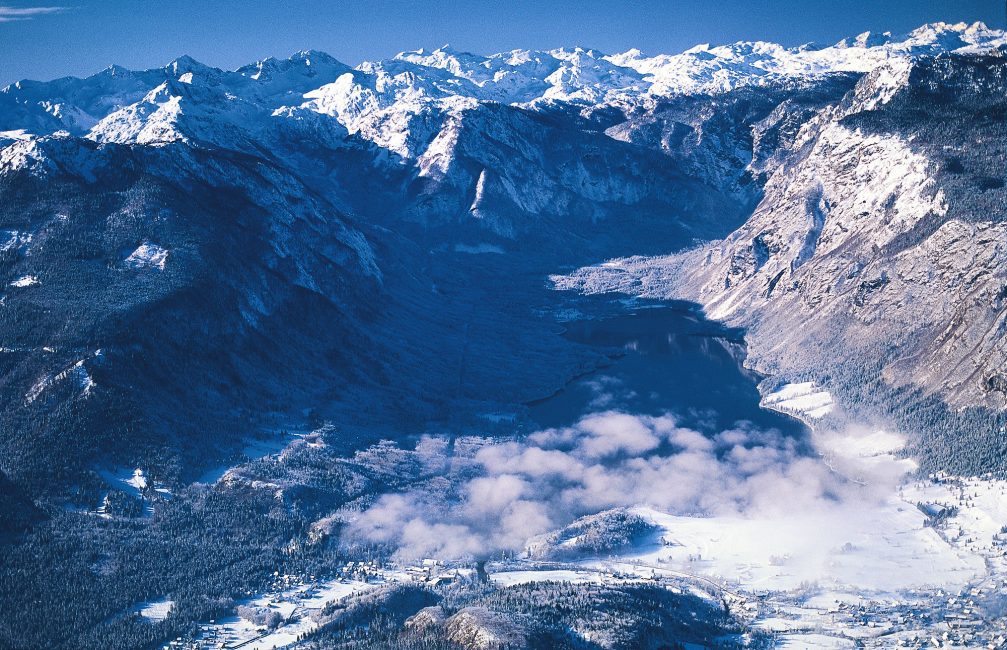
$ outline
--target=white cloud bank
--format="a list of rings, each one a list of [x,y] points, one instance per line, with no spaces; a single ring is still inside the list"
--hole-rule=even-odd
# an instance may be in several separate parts
[[[522,439],[487,444],[478,450],[470,463],[457,463],[452,475],[404,493],[384,495],[349,525],[348,540],[392,544],[399,559],[483,557],[502,550],[520,551],[530,537],[558,528],[583,515],[622,506],[643,506],[674,514],[696,516],[779,517],[796,512],[829,509],[842,502],[882,499],[891,493],[891,484],[847,480],[820,458],[799,453],[800,442],[775,430],[761,430],[744,423],[709,436],[678,425],[672,415],[654,417],[611,411],[588,415],[571,427],[543,430]]]

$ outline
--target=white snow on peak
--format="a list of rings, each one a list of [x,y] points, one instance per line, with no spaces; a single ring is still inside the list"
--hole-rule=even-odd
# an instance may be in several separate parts
[[[0,145],[5,144],[11,141],[19,141],[28,139],[32,136],[23,128],[21,129],[16,129],[5,131],[0,131]]]
[[[0,150],[0,172],[21,169],[44,169],[50,166],[36,139],[28,137],[29,138],[19,138],[9,145]]]
[[[951,52],[982,52],[1007,45],[1004,32],[979,23],[931,23],[903,36],[864,33],[827,47],[808,45],[791,48],[759,40],[718,46],[702,44],[679,54],[648,56],[635,49],[612,55],[581,47],[547,50],[516,50],[487,55],[468,53],[450,47],[401,53],[391,59],[362,63],[354,69],[319,51],[301,51],[285,60],[270,58],[228,72],[182,56],[162,68],[133,72],[114,66],[85,79],[68,78],[50,82],[21,81],[0,90],[0,147],[0,168],[30,165],[36,159],[29,148],[10,148],[62,130],[100,142],[157,145],[186,141],[257,152],[270,147],[277,129],[298,129],[337,146],[350,135],[373,143],[405,161],[423,157],[448,117],[485,101],[536,109],[564,102],[582,107],[649,105],[656,98],[684,94],[720,92],[747,85],[797,81],[832,73],[866,73],[888,65],[892,71],[905,70],[905,62],[920,56]]]
[[[88,136],[99,142],[112,142],[146,144],[163,143],[187,139],[177,127],[177,122],[182,112],[181,103],[181,96],[172,94],[168,81],[164,82],[146,94],[141,101],[114,112],[102,120],[92,129]]]
[[[680,54],[645,57],[637,50],[609,57],[614,63],[632,68],[648,77],[653,95],[674,94],[680,92],[713,92],[727,90],[741,85],[839,72],[867,72],[894,58],[908,58],[954,51],[972,52],[987,50],[1007,44],[1003,31],[989,29],[982,23],[949,25],[945,23],[934,23],[920,28],[900,40],[893,38],[890,33],[877,34],[865,33],[830,46],[821,48],[810,45],[793,48],[785,48],[777,44],[758,41],[713,47],[701,45]]]

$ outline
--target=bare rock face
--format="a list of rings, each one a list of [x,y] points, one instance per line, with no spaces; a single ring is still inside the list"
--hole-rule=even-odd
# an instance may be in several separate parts
[[[648,296],[686,298],[702,303],[711,317],[750,328],[750,364],[772,374],[799,374],[834,365],[859,364],[865,372],[878,372],[891,386],[909,386],[940,397],[953,407],[980,406],[1001,409],[1007,406],[1001,369],[1007,359],[1005,337],[1007,217],[1004,211],[1003,126],[1005,58],[995,55],[986,57],[947,57],[886,65],[865,76],[841,102],[821,111],[805,124],[769,174],[762,200],[746,223],[722,241],[668,257],[615,260],[556,280],[560,287],[592,291],[620,290]]]
[[[501,648],[522,647],[526,646],[526,634],[523,628],[506,615],[483,607],[469,607],[461,610],[446,620],[445,625],[446,637],[449,641],[474,650],[493,650]]]
[[[445,611],[439,606],[431,606],[423,608],[405,622],[406,628],[418,631],[424,631],[440,627],[446,619]]]
[[[438,636],[463,647],[475,650],[494,650],[502,648],[517,648],[526,646],[527,636],[526,631],[508,615],[479,606],[465,607],[449,617],[441,606],[430,606],[422,609],[405,621],[405,627],[416,632],[436,632]]]

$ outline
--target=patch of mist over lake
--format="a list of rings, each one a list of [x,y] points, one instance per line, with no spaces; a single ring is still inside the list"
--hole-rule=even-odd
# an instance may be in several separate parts
[[[598,348],[611,359],[602,367],[576,379],[554,395],[530,404],[530,417],[542,427],[569,426],[587,413],[610,410],[657,416],[671,411],[682,425],[704,430],[721,430],[741,421],[748,421],[763,429],[774,428],[797,438],[807,433],[805,427],[794,419],[760,407],[760,396],[756,386],[758,376],[742,367],[743,332],[705,319],[695,306],[689,303],[666,303],[590,301],[586,308],[578,307],[585,317],[564,323],[564,337],[573,342]]]

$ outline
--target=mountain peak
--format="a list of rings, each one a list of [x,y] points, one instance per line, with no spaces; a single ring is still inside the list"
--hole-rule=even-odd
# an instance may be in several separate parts
[[[933,32],[942,32],[951,31],[961,33],[971,30],[976,31],[981,28],[986,29],[985,23],[978,21],[972,24],[964,22],[952,23],[941,21],[934,21],[936,22],[927,23],[914,30],[910,34]]]
[[[593,48],[587,48],[580,46],[575,46],[571,48],[558,48],[552,51],[553,55],[578,56],[583,56],[594,59],[600,59],[605,57],[606,55],[602,52]]]
[[[101,76],[122,77],[131,75],[133,72],[124,67],[116,64],[112,64],[107,67],[93,76]]]
[[[843,39],[836,44],[836,48],[859,48],[863,49],[885,45],[892,41],[892,33],[888,31],[880,33],[866,31],[853,38]]]
[[[336,58],[323,51],[312,49],[306,49],[294,53],[288,59],[289,61],[302,62],[307,65],[316,65],[321,63],[332,64],[340,63]]]
[[[973,41],[977,38],[989,39],[998,35],[1003,36],[1003,31],[990,29],[984,22],[978,21],[970,24],[965,22],[951,23],[939,21],[922,25],[908,34],[906,40],[936,41],[948,37]]]
[[[201,72],[214,69],[200,62],[188,55],[182,55],[168,64],[165,68],[174,74],[179,75],[190,72]]]

